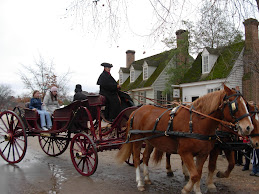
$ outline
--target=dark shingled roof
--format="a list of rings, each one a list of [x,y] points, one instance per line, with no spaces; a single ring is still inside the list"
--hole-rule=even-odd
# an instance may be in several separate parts
[[[232,69],[234,64],[241,52],[244,47],[244,41],[237,43],[218,49],[213,49],[217,51],[219,56],[212,69],[210,73],[202,75],[202,57],[200,52],[199,54],[193,63],[192,66],[187,72],[181,82],[182,83],[190,83],[194,82],[211,80],[220,79],[226,78],[229,74]]]
[[[143,71],[136,80],[132,83],[130,83],[130,77],[122,84],[121,88],[124,92],[125,91],[138,88],[148,87],[152,85],[153,83],[164,69],[168,63],[175,54],[175,52],[173,52],[177,49],[171,49],[171,50],[163,52],[159,54],[155,55],[136,61],[133,62],[133,66],[134,68],[136,67],[137,68],[141,67],[141,71],[142,70],[142,66],[145,60],[150,66],[155,66],[157,67],[155,71],[153,73],[147,80],[143,80]]]
[[[130,73],[130,72],[129,68],[127,68],[121,67],[120,70],[122,70],[123,73]]]

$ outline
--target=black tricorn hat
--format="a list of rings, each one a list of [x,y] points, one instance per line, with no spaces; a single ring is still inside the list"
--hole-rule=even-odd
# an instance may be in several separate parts
[[[114,66],[113,65],[108,63],[102,63],[101,66],[108,67],[110,68]]]

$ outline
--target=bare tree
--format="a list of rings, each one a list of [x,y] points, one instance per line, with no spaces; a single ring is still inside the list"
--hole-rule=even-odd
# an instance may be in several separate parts
[[[204,11],[203,15],[211,9],[221,9],[225,14],[226,12],[228,18],[232,18],[234,23],[238,22],[242,23],[246,18],[258,16],[259,4],[259,0],[196,0],[198,1],[186,0],[182,1],[178,0],[141,0],[141,3],[145,3],[146,6],[139,15],[139,18],[146,14],[145,9],[153,9],[152,18],[145,23],[150,23],[150,29],[149,33],[139,35],[144,36],[151,36],[155,37],[168,36],[179,28],[181,24],[178,22],[187,18],[183,18],[190,13],[190,7],[196,7],[196,11],[204,4],[211,1],[211,7]],[[76,22],[82,25],[89,32],[93,32],[97,34],[103,29],[108,30],[110,38],[116,39],[122,32],[120,27],[124,24],[130,26],[129,28],[132,32],[137,34],[130,23],[132,17],[129,13],[132,7],[137,7],[141,4],[139,0],[95,0],[91,1],[85,0],[72,0],[70,5],[67,7],[68,15],[74,17]]]
[[[200,16],[195,23],[188,21],[182,21],[185,27],[189,33],[189,38],[190,52],[194,54],[198,54],[204,47],[217,48],[231,44],[235,42],[238,42],[242,40],[242,33],[235,26],[235,24],[230,21],[227,17],[226,13],[222,10],[214,6],[210,3],[206,3],[200,10],[198,15]],[[163,41],[167,46],[173,48],[176,44],[176,39],[175,37],[176,36],[164,39]]]
[[[55,66],[52,60],[49,63],[44,60],[42,56],[39,56],[39,60],[35,62],[33,66],[22,65],[23,69],[19,71],[20,77],[26,88],[30,90],[32,92],[35,90],[39,90],[42,94],[44,97],[46,93],[52,86],[57,86],[59,89],[59,95],[61,99],[66,98],[67,94],[67,89],[66,85],[70,79],[69,75],[70,76],[71,72],[69,70],[64,74],[58,76],[55,72]]]
[[[8,109],[9,105],[9,102],[11,97],[13,93],[13,92],[9,86],[7,85],[0,84],[0,111],[2,111],[6,109]]]

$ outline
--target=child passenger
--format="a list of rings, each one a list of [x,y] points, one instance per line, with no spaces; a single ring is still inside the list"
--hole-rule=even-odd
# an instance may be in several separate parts
[[[29,108],[33,110],[33,111],[37,111],[40,116],[41,126],[42,130],[46,131],[52,128],[52,123],[49,112],[45,110],[42,110],[41,106],[42,106],[43,102],[42,104],[40,97],[39,99],[40,95],[40,94],[38,90],[35,90],[33,93],[33,98],[31,98]]]

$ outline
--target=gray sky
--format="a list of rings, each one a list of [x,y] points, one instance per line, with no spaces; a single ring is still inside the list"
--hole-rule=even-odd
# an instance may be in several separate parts
[[[80,25],[73,25],[72,21],[73,17],[65,17],[66,12],[65,10],[70,1],[58,0],[0,0],[0,62],[1,66],[0,77],[0,84],[7,84],[14,90],[16,95],[28,92],[24,88],[22,83],[18,74],[18,69],[22,69],[21,64],[33,66],[35,60],[38,60],[40,55],[47,61],[53,60],[57,74],[65,73],[69,68],[72,73],[69,85],[69,88],[73,94],[75,84],[82,84],[84,90],[94,92],[99,91],[96,82],[103,69],[100,65],[103,62],[113,63],[114,67],[111,72],[115,79],[118,79],[118,71],[120,66],[125,66],[126,60],[126,50],[131,49],[136,51],[136,59],[140,59],[160,52],[167,49],[162,43],[154,45],[146,38],[125,34],[121,34],[116,43],[111,41],[105,32],[98,35],[85,32]],[[145,50],[146,54],[142,55]]]

